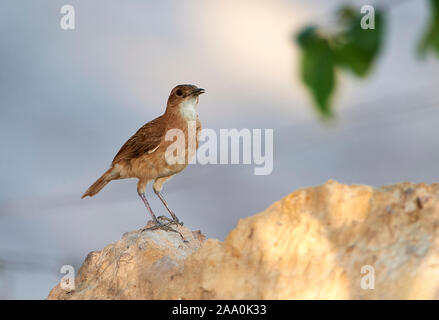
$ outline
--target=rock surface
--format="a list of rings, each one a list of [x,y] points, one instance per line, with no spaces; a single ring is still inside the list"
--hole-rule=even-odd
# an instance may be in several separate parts
[[[200,232],[192,232],[183,226],[179,229],[187,243],[177,233],[160,231],[128,232],[120,240],[102,250],[90,253],[78,273],[75,291],[67,292],[58,285],[49,294],[49,299],[435,299],[439,298],[439,185],[402,183],[377,189],[362,185],[345,185],[332,181],[320,186],[299,190],[277,202],[263,212],[242,220],[223,242],[212,239],[205,240]]]

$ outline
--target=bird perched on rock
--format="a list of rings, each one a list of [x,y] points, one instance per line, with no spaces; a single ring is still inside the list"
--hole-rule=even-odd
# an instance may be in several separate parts
[[[169,227],[170,224],[182,224],[167,204],[161,193],[163,184],[186,167],[195,153],[188,150],[191,146],[190,138],[190,123],[196,132],[195,150],[198,146],[199,136],[201,132],[201,123],[198,117],[197,108],[199,95],[206,91],[193,85],[178,85],[171,91],[164,114],[144,125],[123,145],[113,160],[110,168],[83,194],[82,198],[95,195],[106,185],[113,180],[129,178],[138,178],[137,191],[144,203],[152,218],[155,225],[149,229],[160,229],[176,231]],[[145,192],[147,184],[154,180],[153,189],[173,218],[162,217],[169,223],[162,223],[153,212],[147,200]],[[168,148],[175,142],[166,136],[167,132],[174,129],[184,134],[184,154],[189,156],[183,161],[169,161],[169,153]]]

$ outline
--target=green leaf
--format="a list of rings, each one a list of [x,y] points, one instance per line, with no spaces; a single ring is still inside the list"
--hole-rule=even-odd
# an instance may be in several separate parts
[[[332,93],[335,86],[335,68],[334,56],[329,44],[328,40],[317,33],[317,29],[313,27],[306,28],[298,35],[297,40],[302,49],[301,70],[301,76],[304,83],[309,89],[313,97],[319,112],[322,116],[327,117],[331,116],[330,99]]]
[[[375,10],[375,29],[363,29],[361,25],[361,21],[363,17],[359,10],[355,10],[350,7],[343,7],[339,12],[339,22],[343,27],[343,31],[333,37],[333,46],[337,64],[350,69],[356,75],[360,77],[365,77],[370,71],[374,61],[375,61],[381,47],[384,28],[384,22],[383,15],[379,10]]]
[[[434,50],[439,58],[439,0],[430,0],[431,6],[431,16],[429,25],[426,32],[422,39],[420,44],[418,50],[421,56],[424,57],[428,49]]]
[[[312,25],[312,26],[305,27],[297,36],[297,43],[302,47],[304,47],[311,43],[311,42],[315,40],[316,34],[318,29],[317,28],[317,27]]]
[[[361,77],[365,77],[370,71],[373,64],[380,51],[382,41],[384,26],[384,19],[383,15],[379,10],[375,10],[374,21],[375,29],[363,29],[361,22],[365,15],[361,13],[361,10],[348,6],[344,6],[338,12],[338,31],[331,34],[324,34],[315,26],[310,26],[303,29],[297,36],[296,40],[302,50],[301,65],[301,74],[302,80],[310,91],[320,114],[327,117],[332,115],[330,102],[332,94],[336,86],[335,74],[338,68],[342,67],[352,71],[354,75]]]

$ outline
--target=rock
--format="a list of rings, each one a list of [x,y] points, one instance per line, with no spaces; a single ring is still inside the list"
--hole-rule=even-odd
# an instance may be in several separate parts
[[[160,231],[132,232],[125,234],[122,239],[100,251],[90,253],[79,271],[76,281],[76,290],[67,293],[57,285],[49,295],[48,299],[435,299],[439,298],[439,185],[402,183],[377,189],[362,185],[345,185],[329,180],[325,185],[296,191],[259,214],[241,220],[224,242],[212,239],[205,240],[200,232],[192,232],[183,226],[178,228],[187,242],[176,233]]]

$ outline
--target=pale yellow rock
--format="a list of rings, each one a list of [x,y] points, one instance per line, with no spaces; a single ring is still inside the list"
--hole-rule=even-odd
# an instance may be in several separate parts
[[[48,299],[435,299],[439,298],[439,243],[437,239],[439,223],[439,185],[403,183],[378,189],[362,185],[345,185],[329,180],[325,185],[296,191],[257,215],[241,220],[224,242],[212,239],[207,240],[198,232],[192,232],[182,226],[178,229],[188,242],[184,242],[177,233],[159,231],[131,232],[124,235],[122,239],[100,251],[90,253],[79,272],[75,291],[67,292],[56,285],[49,295]]]

